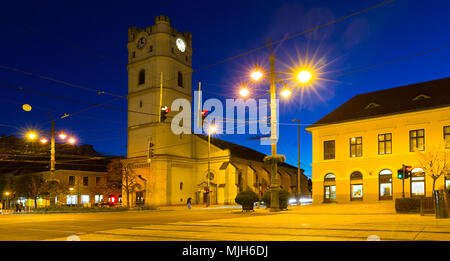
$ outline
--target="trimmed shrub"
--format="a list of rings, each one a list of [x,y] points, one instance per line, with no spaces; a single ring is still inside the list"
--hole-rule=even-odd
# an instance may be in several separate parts
[[[235,201],[240,205],[242,205],[242,208],[244,211],[253,210],[254,203],[258,201],[258,195],[254,192],[250,190],[245,191],[241,192],[236,196]]]
[[[395,208],[397,213],[420,213],[421,198],[397,198],[395,201]]]
[[[290,194],[287,190],[283,189],[280,189],[279,192],[279,203],[280,209],[287,209],[288,203],[288,201],[291,195]],[[263,196],[263,200],[268,208],[270,208],[270,204],[271,196],[270,190],[265,192]]]

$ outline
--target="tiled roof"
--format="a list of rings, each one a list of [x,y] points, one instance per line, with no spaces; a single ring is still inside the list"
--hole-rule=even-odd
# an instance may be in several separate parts
[[[308,128],[331,124],[368,118],[379,117],[394,114],[410,112],[450,106],[450,77],[440,79],[414,84],[393,88],[367,93],[357,95],[340,106],[328,114],[312,125],[308,126]]]
[[[261,162],[263,162],[263,160],[266,155],[260,152],[247,147],[226,141],[219,139],[211,137],[211,144],[222,149],[229,149],[231,153],[231,155],[239,158],[256,161]],[[298,169],[297,168],[289,164],[283,162],[278,164],[280,166],[289,168]],[[197,136],[207,141],[209,136],[195,134]]]

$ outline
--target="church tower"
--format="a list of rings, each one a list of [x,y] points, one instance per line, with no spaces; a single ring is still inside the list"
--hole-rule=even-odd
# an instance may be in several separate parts
[[[161,15],[155,18],[155,24],[146,28],[131,27],[128,31],[128,64],[127,68],[128,72],[128,158],[141,157],[146,155],[148,139],[152,138],[152,143],[159,147],[167,145],[172,138],[167,135],[170,129],[171,112],[163,123],[158,121],[161,108],[160,101],[161,77],[162,75],[162,105],[170,108],[172,101],[178,98],[184,98],[191,101],[192,63],[192,35],[188,32],[180,32],[171,27],[169,17]]]

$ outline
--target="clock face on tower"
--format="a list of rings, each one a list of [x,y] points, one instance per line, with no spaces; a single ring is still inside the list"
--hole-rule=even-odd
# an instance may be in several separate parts
[[[178,49],[182,52],[184,52],[186,47],[186,45],[184,41],[180,38],[177,38],[176,41],[176,45]]]
[[[137,42],[137,48],[142,49],[145,45],[147,41],[147,40],[145,37],[141,37]]]

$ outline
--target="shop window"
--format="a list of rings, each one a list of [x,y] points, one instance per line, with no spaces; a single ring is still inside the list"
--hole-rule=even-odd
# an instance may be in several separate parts
[[[411,188],[411,197],[421,197],[425,196],[425,174],[422,168],[416,168],[411,171],[411,182],[410,180]]]
[[[86,204],[90,202],[89,199],[90,198],[89,195],[81,195],[81,202],[82,204]]]
[[[66,202],[67,205],[76,205],[77,203],[77,195],[67,195]]]
[[[362,173],[358,171],[356,171],[352,173],[350,177],[350,186],[351,192],[350,190],[351,201],[363,200],[363,180]]]
[[[335,175],[331,173],[328,174],[324,176],[324,201],[326,202],[335,201],[336,199],[336,186]]]
[[[392,188],[392,173],[390,170],[387,169],[383,170],[379,173],[379,186],[380,184],[379,191],[379,199],[382,200],[391,200],[393,195]]]

